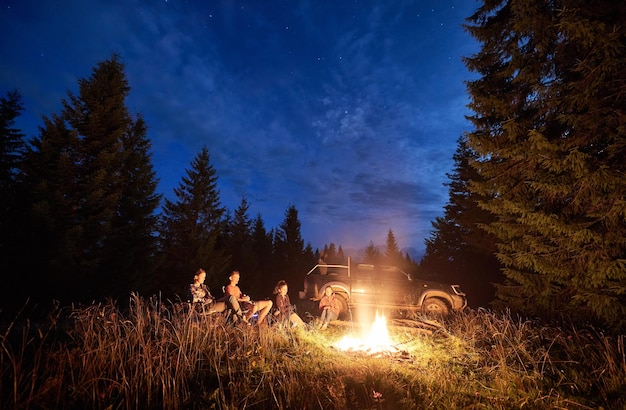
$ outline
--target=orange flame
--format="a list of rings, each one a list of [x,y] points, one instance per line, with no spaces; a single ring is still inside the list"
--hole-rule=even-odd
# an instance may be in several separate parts
[[[389,335],[385,316],[376,312],[376,318],[369,331],[370,332],[364,332],[361,337],[348,336],[344,336],[341,340],[334,344],[334,347],[346,351],[365,351],[371,353],[378,353],[391,352],[396,350]]]

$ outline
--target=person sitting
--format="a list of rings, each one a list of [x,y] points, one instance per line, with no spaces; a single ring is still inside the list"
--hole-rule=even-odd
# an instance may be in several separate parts
[[[194,275],[194,282],[189,285],[190,302],[194,305],[195,309],[209,314],[225,312],[227,308],[235,312],[235,317],[246,323],[247,323],[247,319],[241,312],[238,301],[232,296],[225,295],[223,298],[217,299],[212,296],[208,288],[204,283],[206,278],[206,272],[200,268]]]
[[[328,326],[329,322],[337,319],[341,310],[341,304],[338,298],[334,293],[331,286],[326,286],[324,290],[324,296],[320,300],[319,304],[320,316],[320,320],[317,327],[321,330],[325,330]]]
[[[289,296],[288,295],[288,286],[286,280],[280,280],[275,287],[274,293],[276,296],[276,309],[274,315],[275,319],[281,322],[288,322],[291,327],[304,327],[304,322],[295,311],[295,306],[291,305]]]
[[[226,301],[217,301],[211,294],[208,288],[204,283],[206,278],[206,272],[201,268],[196,271],[194,275],[194,282],[189,285],[189,299],[196,309],[201,309],[205,312],[210,314],[224,312],[226,309]]]
[[[242,316],[247,322],[255,313],[259,312],[257,323],[259,324],[263,324],[266,317],[273,305],[272,301],[266,300],[253,302],[248,295],[243,294],[238,285],[240,279],[240,275],[239,271],[233,271],[229,277],[230,284],[225,287],[225,294],[234,298],[233,304],[237,301],[237,309],[233,309],[240,314],[243,310],[247,311],[247,314]]]

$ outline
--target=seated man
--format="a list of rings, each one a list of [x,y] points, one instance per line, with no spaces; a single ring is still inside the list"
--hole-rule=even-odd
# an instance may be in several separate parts
[[[254,313],[259,312],[257,323],[259,324],[263,324],[264,320],[271,309],[273,304],[272,301],[267,300],[252,302],[249,296],[243,294],[238,286],[240,275],[239,271],[233,271],[229,277],[230,282],[225,289],[225,294],[234,299],[231,303],[233,304],[233,309],[237,315],[241,314],[242,310],[246,310],[248,314],[240,316],[246,320],[246,321],[250,319]]]
[[[206,278],[206,272],[200,268],[194,275],[194,282],[189,285],[189,300],[196,308],[200,308],[205,312],[210,314],[215,313],[220,313],[225,311],[228,305],[232,305],[232,302],[237,303],[233,298],[224,298],[217,300],[212,296],[208,288],[204,283]]]

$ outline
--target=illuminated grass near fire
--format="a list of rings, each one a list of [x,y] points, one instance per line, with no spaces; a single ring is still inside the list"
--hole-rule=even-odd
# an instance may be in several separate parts
[[[135,296],[127,311],[120,310],[113,302],[50,312],[50,321],[33,327],[29,321],[11,322],[8,329],[0,332],[0,386],[11,386],[0,390],[0,408],[134,408],[141,402],[145,408],[357,408],[361,409],[430,408],[625,408],[626,364],[624,357],[624,336],[612,337],[591,328],[583,329],[550,327],[504,313],[468,311],[450,318],[434,330],[430,329],[431,321],[415,319],[412,327],[411,321],[369,317],[353,334],[362,337],[346,336],[357,325],[352,322],[336,321],[323,331],[309,328],[234,326],[223,315],[201,316],[172,307],[165,309],[153,299],[147,301]]]

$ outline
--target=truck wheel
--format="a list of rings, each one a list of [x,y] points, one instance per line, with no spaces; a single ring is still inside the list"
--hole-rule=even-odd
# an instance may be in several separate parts
[[[337,293],[336,296],[337,296],[341,306],[341,310],[338,316],[339,316],[338,319],[342,317],[349,317],[349,312],[348,308],[347,295],[344,293]]]
[[[422,311],[424,314],[438,316],[444,316],[448,315],[449,309],[446,303],[442,300],[438,298],[430,297],[432,298],[427,298],[424,302],[422,306]]]

